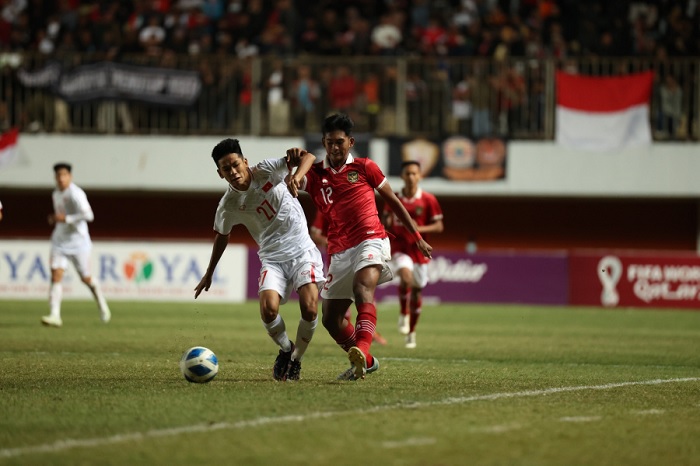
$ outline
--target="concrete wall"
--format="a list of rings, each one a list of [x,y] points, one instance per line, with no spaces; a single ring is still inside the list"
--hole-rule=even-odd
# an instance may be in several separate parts
[[[594,153],[565,150],[553,142],[509,142],[506,179],[493,182],[454,182],[441,179],[424,179],[425,189],[444,196],[504,196],[699,198],[700,143],[672,143],[656,144],[646,149],[638,149],[614,153]],[[0,167],[0,188],[51,188],[54,184],[51,166],[57,161],[68,161],[74,163],[74,175],[77,182],[86,189],[207,192],[221,193],[222,185],[210,156],[211,149],[223,137],[98,136],[29,135],[21,134],[19,142],[19,154],[13,162]],[[243,137],[240,143],[251,164],[266,158],[283,156],[287,148],[304,144],[302,138],[265,138]],[[371,156],[388,173],[388,142],[378,138],[371,143]],[[392,186],[400,187],[400,179],[389,178]]]

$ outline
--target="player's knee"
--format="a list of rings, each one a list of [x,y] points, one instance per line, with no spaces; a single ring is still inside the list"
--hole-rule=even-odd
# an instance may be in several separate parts
[[[333,318],[327,313],[322,314],[322,323],[325,329],[332,335],[333,335],[339,326],[336,320],[338,320]]]
[[[312,321],[316,319],[318,314],[317,307],[317,300],[313,300],[302,303],[300,307],[301,313],[302,318],[307,321]]]
[[[262,306],[260,310],[261,314],[261,317],[264,322],[269,323],[271,322],[277,317],[278,313],[278,309],[266,306]]]
[[[53,269],[51,273],[51,278],[53,283],[57,283],[61,281],[63,277],[63,270],[59,269]]]
[[[277,317],[279,310],[279,306],[272,300],[267,299],[263,299],[260,304],[260,308],[261,318],[266,322],[271,322]]]
[[[300,311],[304,320],[311,321],[317,318],[318,310],[318,287],[314,284],[308,284],[298,290],[299,294]]]
[[[364,286],[360,285],[356,285],[353,290],[355,301],[358,304],[366,303],[370,303],[374,301],[374,292],[375,288],[373,287]]]

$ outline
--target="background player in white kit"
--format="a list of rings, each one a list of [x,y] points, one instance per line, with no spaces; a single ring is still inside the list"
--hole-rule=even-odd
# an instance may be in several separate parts
[[[99,306],[101,320],[107,324],[111,318],[111,313],[97,281],[91,276],[90,261],[92,245],[87,223],[93,221],[94,215],[85,193],[82,189],[72,182],[72,166],[67,163],[56,163],[53,168],[56,182],[56,188],[52,194],[54,213],[48,216],[48,221],[54,228],[51,238],[50,265],[51,273],[51,281],[49,296],[50,315],[42,317],[42,324],[49,326],[58,327],[62,326],[61,309],[62,296],[63,292],[62,283],[64,272],[70,262],[74,265],[83,283],[88,286]]]
[[[296,380],[300,379],[301,361],[317,325],[317,311],[319,288],[325,281],[321,254],[309,235],[306,225],[306,217],[300,204],[287,189],[285,178],[289,173],[290,167],[285,158],[264,160],[251,168],[242,153],[238,139],[224,139],[211,151],[219,176],[229,182],[229,187],[219,202],[214,223],[215,239],[209,265],[205,274],[195,289],[195,299],[202,291],[210,288],[215,268],[228,243],[232,227],[237,224],[243,224],[259,246],[258,254],[262,264],[259,277],[259,297],[261,318],[268,334],[280,348],[273,370],[273,378],[277,380]],[[279,314],[279,306],[287,301],[293,288],[298,292],[301,315],[294,344],[288,338],[284,321]],[[312,153],[298,161],[300,167],[310,167],[316,159]]]

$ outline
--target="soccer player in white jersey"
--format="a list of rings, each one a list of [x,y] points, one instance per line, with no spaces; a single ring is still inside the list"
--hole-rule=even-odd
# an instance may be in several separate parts
[[[57,327],[62,327],[61,306],[63,292],[62,283],[64,272],[69,262],[73,264],[83,283],[88,286],[98,304],[101,320],[107,324],[111,318],[111,313],[97,280],[91,276],[90,260],[92,245],[87,223],[93,221],[94,215],[85,193],[82,189],[72,182],[72,166],[67,163],[56,163],[53,168],[55,176],[56,188],[52,194],[54,213],[48,216],[48,223],[54,226],[51,241],[50,259],[51,281],[49,296],[50,315],[41,318],[42,325]]]
[[[219,176],[227,181],[229,185],[218,206],[214,223],[215,239],[209,265],[204,275],[195,289],[195,300],[203,290],[210,289],[215,269],[228,244],[232,227],[237,224],[243,224],[259,246],[258,255],[262,264],[258,281],[258,289],[261,319],[268,334],[280,349],[273,367],[273,379],[278,380],[299,380],[302,358],[313,336],[317,323],[317,311],[319,288],[325,282],[322,255],[308,233],[305,214],[300,204],[289,192],[285,180],[291,167],[285,158],[265,160],[250,168],[237,139],[225,139],[214,147],[212,154]],[[287,335],[285,322],[279,314],[279,306],[287,301],[293,288],[298,293],[301,316],[297,330],[296,339],[293,344]],[[297,159],[298,168],[310,167],[316,159],[312,153]]]
[[[390,259],[390,247],[386,232],[380,220],[375,199],[376,189],[399,219],[405,223],[419,250],[428,258],[433,248],[422,239],[404,206],[396,196],[378,165],[370,159],[355,157],[349,152],[354,145],[352,120],[345,114],[335,114],[324,119],[322,143],[326,151],[326,158],[309,169],[302,164],[288,181],[289,189],[296,195],[298,188],[310,194],[316,206],[328,220],[328,252],[331,256],[326,282],[321,293],[323,300],[323,325],[340,347],[347,352],[351,367],[337,378],[344,380],[357,380],[378,369],[379,363],[370,350],[377,319],[374,297],[376,286],[393,278],[388,263]],[[356,326],[352,324],[344,315],[354,300],[357,310]],[[306,156],[307,152],[297,147],[287,151],[290,161]]]

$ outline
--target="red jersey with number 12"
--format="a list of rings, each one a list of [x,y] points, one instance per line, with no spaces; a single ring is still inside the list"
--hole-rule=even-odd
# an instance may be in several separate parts
[[[334,254],[351,248],[368,239],[381,239],[387,236],[379,217],[375,199],[375,189],[381,188],[387,181],[385,176],[376,163],[367,158],[355,158],[350,154],[345,164],[337,169],[332,168],[326,159],[313,165],[306,175],[303,189],[310,194],[315,204],[328,222],[328,254]]]
[[[443,214],[440,206],[435,196],[420,189],[419,188],[414,197],[410,198],[404,196],[402,192],[395,193],[408,212],[411,218],[415,220],[416,224],[420,226],[428,225],[443,218]],[[414,263],[428,263],[429,259],[424,256],[417,246],[414,235],[404,226],[395,214],[386,206],[384,210],[393,216],[391,232],[395,237],[391,239],[391,248],[392,252],[401,252],[411,257]],[[423,238],[428,242],[428,235],[423,234]]]

